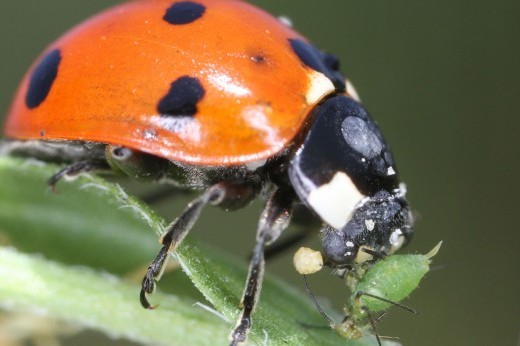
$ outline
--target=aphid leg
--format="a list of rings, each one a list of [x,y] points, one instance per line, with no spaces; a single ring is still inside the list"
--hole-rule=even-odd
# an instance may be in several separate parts
[[[378,345],[379,346],[381,346],[382,345],[381,340],[377,332],[376,325],[375,321],[367,308],[363,308],[365,311],[368,317],[373,331],[377,341]]]
[[[361,304],[360,300],[362,296],[366,296],[383,301],[401,308],[412,313],[417,314],[415,310],[407,306],[370,293],[362,291],[357,291],[355,300],[359,303],[357,304]],[[377,332],[376,327],[376,322],[380,320],[385,314],[385,313],[382,314],[375,319],[371,316],[369,309],[363,305],[362,309],[367,315],[371,324],[372,329],[377,340],[379,346],[382,346],[380,337]]]
[[[278,189],[269,199],[261,215],[258,225],[255,245],[250,262],[246,284],[240,305],[242,310],[240,314],[236,325],[230,336],[231,340],[230,345],[235,346],[247,339],[247,335],[252,325],[251,316],[253,312],[260,293],[263,277],[265,261],[264,256],[264,247],[275,241],[281,233],[289,224],[292,212],[292,204],[294,200],[294,194],[286,190]]]
[[[383,312],[373,320],[376,322],[378,322],[382,320],[387,314],[387,312],[385,311]]]
[[[85,173],[93,171],[110,171],[110,167],[106,161],[98,160],[86,160],[73,163],[67,166],[56,173],[48,179],[47,184],[54,190],[56,185],[62,178],[67,177],[73,177]]]
[[[356,293],[356,297],[357,301],[362,295],[366,296],[383,301],[403,309],[414,314],[419,314],[417,311],[412,308],[397,302],[375,295],[363,291],[359,291]]]
[[[142,288],[140,294],[140,301],[143,307],[149,309],[155,308],[149,302],[146,295],[153,293],[157,282],[160,278],[164,270],[169,254],[175,250],[191,229],[199,217],[202,210],[206,205],[235,205],[244,204],[252,199],[257,193],[255,189],[246,184],[224,182],[212,186],[187,206],[180,216],[175,219],[167,228],[165,233],[161,239],[162,247],[157,256],[149,266],[142,282]]]

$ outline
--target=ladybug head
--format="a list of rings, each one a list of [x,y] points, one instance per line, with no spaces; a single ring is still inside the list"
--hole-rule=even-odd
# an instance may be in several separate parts
[[[394,253],[410,240],[413,231],[411,226],[412,219],[408,204],[399,194],[391,194],[386,191],[381,191],[366,199],[354,211],[351,218],[339,231],[326,224],[323,230],[323,253],[326,264],[332,267],[342,267],[354,264],[359,264],[376,258],[381,255]]]
[[[332,97],[315,107],[311,115],[314,121],[307,133],[301,145],[296,151],[289,165],[289,176],[294,189],[304,204],[318,215],[324,223],[323,234],[323,250],[326,264],[332,267],[345,267],[370,260],[378,256],[395,252],[411,238],[413,221],[408,204],[405,199],[405,191],[404,184],[400,184],[391,152],[376,124],[360,103],[348,97],[339,95]]]

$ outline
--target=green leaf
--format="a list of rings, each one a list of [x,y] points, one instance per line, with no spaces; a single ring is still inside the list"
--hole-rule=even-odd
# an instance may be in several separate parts
[[[141,308],[138,299],[139,281],[129,282],[124,277],[149,263],[159,249],[157,238],[166,223],[144,204],[129,196],[117,185],[95,176],[82,176],[71,182],[60,182],[57,193],[53,193],[44,183],[57,170],[57,166],[34,161],[0,157],[0,241],[19,249],[0,248],[0,304],[3,308],[16,311],[44,311],[51,317],[98,330],[110,335],[144,343],[205,345],[224,344],[238,314],[238,305],[246,275],[246,269],[243,261],[232,258],[206,246],[185,241],[179,250],[177,255],[184,271],[207,300],[204,304],[214,306],[230,323],[192,304],[196,301],[192,297],[158,293],[152,297],[152,302],[161,304],[156,310],[148,311]],[[250,339],[252,344],[287,345],[375,345],[373,338],[351,341],[346,341],[328,328],[304,328],[301,324],[323,326],[324,322],[307,297],[279,280],[266,276]],[[190,289],[182,279],[174,286],[174,292],[185,292]],[[44,252],[45,257],[33,255]]]
[[[68,321],[87,327],[97,329],[114,337],[124,337],[137,342],[166,344],[174,338],[182,340],[187,344],[211,345],[213,340],[225,340],[227,332],[226,324],[215,316],[205,313],[193,307],[189,301],[170,295],[166,296],[159,294],[157,298],[161,301],[161,308],[154,311],[143,309],[139,304],[136,293],[138,289],[137,285],[124,282],[119,278],[83,267],[68,266],[44,259],[40,256],[22,254],[11,248],[0,248],[0,276],[2,280],[0,287],[0,299],[2,306],[14,310],[44,312],[51,317]]]

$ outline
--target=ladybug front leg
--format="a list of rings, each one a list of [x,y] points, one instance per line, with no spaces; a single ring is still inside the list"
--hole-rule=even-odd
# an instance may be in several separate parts
[[[57,183],[62,179],[66,177],[74,177],[84,173],[95,171],[110,171],[111,169],[106,161],[98,160],[86,160],[73,163],[65,167],[56,173],[48,179],[47,184],[54,190]]]
[[[167,228],[161,240],[163,246],[155,259],[149,266],[142,282],[142,288],[140,294],[140,299],[142,306],[148,309],[152,309],[155,307],[148,302],[147,295],[153,293],[157,282],[161,276],[170,253],[176,250],[193,226],[199,217],[202,210],[208,204],[232,209],[242,207],[251,201],[258,194],[258,189],[253,185],[240,182],[223,182],[212,186],[196,199],[189,203],[181,215],[172,222]]]
[[[311,236],[316,235],[316,230],[321,227],[321,221],[308,210],[306,206],[296,204],[293,208],[291,221],[291,225],[296,226],[297,231],[290,235],[266,248],[264,252],[265,260],[268,261],[273,258],[291,248],[295,248],[305,240]]]
[[[260,294],[263,278],[265,262],[264,253],[264,247],[274,242],[288,225],[292,214],[292,205],[295,197],[292,192],[284,189],[278,189],[271,197],[268,201],[262,213],[259,221],[257,230],[256,241],[250,262],[247,280],[240,306],[242,310],[240,314],[236,325],[231,335],[231,346],[235,346],[242,342],[246,341],[248,333],[252,325],[251,317]]]

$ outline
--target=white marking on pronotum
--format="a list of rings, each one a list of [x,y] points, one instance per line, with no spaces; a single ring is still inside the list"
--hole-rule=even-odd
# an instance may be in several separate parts
[[[308,104],[314,104],[321,100],[322,98],[331,93],[334,92],[335,88],[331,80],[323,74],[316,71],[312,71],[309,75],[310,83],[309,88],[305,96]]]
[[[329,183],[323,185],[318,187],[311,192],[308,197],[308,202],[313,209],[318,213],[323,220],[336,229],[341,229],[350,219],[357,205],[366,197],[360,192],[347,174],[343,172],[337,172]]]
[[[221,319],[227,323],[231,323],[231,321],[225,316],[213,308],[200,302],[197,302],[192,305],[199,307],[208,312],[209,312],[214,315]]]
[[[369,220],[365,220],[365,224],[367,228],[368,231],[372,231],[375,227],[375,223],[373,219],[367,219]]]
[[[395,175],[396,173],[393,167],[391,166],[389,166],[387,170],[387,174],[388,176]]]
[[[346,92],[355,100],[359,102],[361,102],[360,98],[355,88],[352,83],[348,80],[345,81],[346,85]]]

